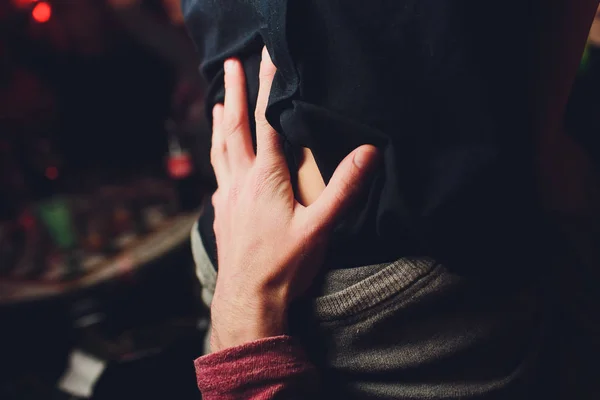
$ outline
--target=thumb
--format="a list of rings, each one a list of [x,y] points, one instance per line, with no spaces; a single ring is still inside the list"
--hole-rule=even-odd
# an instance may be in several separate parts
[[[336,169],[329,183],[316,201],[307,209],[311,225],[321,228],[328,228],[350,204],[354,200],[355,196],[362,186],[369,172],[373,169],[378,153],[377,149],[371,145],[363,145],[356,149],[347,156],[341,162]]]

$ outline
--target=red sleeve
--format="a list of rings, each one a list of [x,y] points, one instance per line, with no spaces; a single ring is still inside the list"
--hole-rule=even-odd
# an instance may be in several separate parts
[[[198,386],[204,400],[224,400],[233,399],[256,400],[286,399],[304,399],[310,397],[314,398],[318,391],[318,383],[316,369],[311,365],[302,349],[288,336],[279,336],[260,340],[198,358],[195,363]]]

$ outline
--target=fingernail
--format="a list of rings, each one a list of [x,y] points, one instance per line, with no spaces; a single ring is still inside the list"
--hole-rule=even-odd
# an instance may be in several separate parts
[[[229,59],[225,61],[224,66],[225,73],[227,73],[231,72],[235,62],[233,59]]]
[[[270,56],[269,55],[268,50],[266,46],[264,46],[262,52],[261,56],[263,60],[264,59],[265,59]]]
[[[355,153],[353,160],[354,164],[360,169],[365,168],[369,162],[369,160],[373,158],[374,156],[372,153],[375,151],[372,149],[361,149]]]

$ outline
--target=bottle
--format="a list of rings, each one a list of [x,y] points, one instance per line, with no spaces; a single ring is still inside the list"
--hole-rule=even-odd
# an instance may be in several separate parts
[[[50,140],[43,138],[34,138],[32,148],[27,152],[28,160],[27,165],[29,186],[32,190],[37,218],[49,236],[61,259],[62,271],[59,275],[67,279],[77,277],[80,273],[80,252],[78,246],[78,238],[73,218],[71,204],[68,197],[64,195],[65,190],[61,159],[55,151]]]
[[[179,133],[178,125],[170,118],[165,124],[168,142],[167,169],[170,177],[174,183],[180,212],[192,212],[198,209],[201,203],[201,186],[198,180],[191,154],[189,150],[183,146]]]

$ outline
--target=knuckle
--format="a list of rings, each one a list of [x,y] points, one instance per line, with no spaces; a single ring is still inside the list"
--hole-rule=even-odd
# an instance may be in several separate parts
[[[335,204],[339,205],[338,206],[338,207],[344,203],[347,197],[345,194],[346,192],[346,190],[341,190],[334,193],[333,194]]]
[[[255,110],[254,116],[256,125],[257,132],[263,131],[265,132],[269,132],[273,130],[272,126],[268,120],[265,114],[265,110],[260,108],[261,107],[257,107]]]
[[[211,150],[210,161],[213,168],[214,169],[218,168],[217,167],[217,157]]]
[[[342,187],[342,191],[338,194],[342,199],[347,197],[355,192],[356,186],[355,182],[354,181],[350,179],[346,179],[343,183]]]
[[[219,191],[216,191],[211,197],[211,202],[212,204],[215,209],[219,206],[220,200],[220,195]]]
[[[229,136],[238,132],[244,128],[246,122],[245,119],[241,113],[236,113],[229,117],[224,123],[224,129],[227,136]]]
[[[261,162],[261,163],[256,165],[253,172],[253,180],[261,182],[269,179],[269,176],[273,174],[272,173],[271,168],[265,162]]]
[[[357,180],[357,172],[358,172],[357,168],[353,165],[352,167],[352,171],[341,179],[340,185],[341,189],[337,194],[341,197],[345,197],[345,195],[354,192],[358,185]]]
[[[279,171],[268,168],[263,168],[258,171],[253,180],[252,189],[252,194],[257,197],[265,196],[281,198],[287,198],[288,194],[288,187],[285,185],[286,179]]]
[[[217,170],[222,159],[223,159],[226,152],[227,151],[225,146],[214,147],[214,145],[212,149],[211,147],[210,158],[210,162],[214,170]]]
[[[267,188],[271,185],[274,180],[274,175],[273,171],[269,167],[265,165],[257,166],[253,180],[254,184],[253,185],[255,193],[261,193],[267,190]]]
[[[256,197],[259,197],[265,193],[268,192],[268,184],[266,181],[256,180],[258,181],[254,181],[254,183],[252,186],[252,195]]]
[[[267,61],[264,57],[261,61],[259,73],[259,79],[260,79],[266,82],[269,82],[273,80],[275,75],[276,69],[272,63],[271,62],[267,62]]]
[[[238,183],[230,182],[226,188],[219,188],[217,192],[214,193],[211,200],[216,213],[218,209],[219,210],[223,210],[224,212],[228,212],[232,211],[239,201],[241,194],[241,187]]]
[[[213,222],[213,230],[216,235],[218,235],[219,229],[219,222],[216,216]]]
[[[227,148],[226,143],[222,141],[218,140],[220,141],[214,141],[211,146],[210,157],[211,155],[211,160],[219,157],[226,152]]]
[[[254,115],[256,123],[257,128],[259,127],[263,128],[269,126],[267,127],[271,127],[266,118],[265,111],[258,108],[256,109],[255,110]]]

